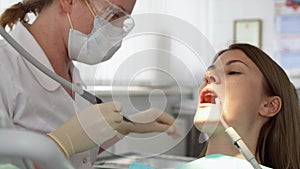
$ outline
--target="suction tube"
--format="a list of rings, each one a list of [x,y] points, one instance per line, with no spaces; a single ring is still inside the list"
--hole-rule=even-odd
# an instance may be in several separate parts
[[[217,105],[219,105],[221,113],[220,118],[222,124],[225,129],[225,132],[232,142],[233,144],[244,157],[253,167],[255,169],[262,169],[258,162],[256,160],[254,156],[249,149],[237,132],[231,127],[228,126],[228,125],[223,118],[222,113],[223,115],[223,110],[221,105],[220,104],[220,99],[218,98],[215,99]]]

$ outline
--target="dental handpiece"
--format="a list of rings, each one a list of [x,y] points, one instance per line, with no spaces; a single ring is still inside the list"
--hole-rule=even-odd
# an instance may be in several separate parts
[[[17,42],[8,34],[2,26],[0,26],[0,33],[5,40],[22,56],[33,65],[42,72],[46,74],[46,75],[59,83],[64,86],[76,93],[77,93],[88,101],[92,104],[100,104],[104,102],[98,97],[94,95],[89,92],[82,89],[82,88],[75,85],[66,80],[55,73],[42,64],[37,60],[28,52]],[[133,123],[132,121],[123,115],[123,119],[124,121]]]
[[[232,142],[233,144],[237,149],[244,157],[252,166],[255,169],[262,169],[262,168],[256,160],[254,156],[249,149],[237,132],[231,127],[229,127],[223,118],[222,113],[223,115],[223,110],[221,106],[220,101],[217,97],[215,100],[215,101],[218,106],[219,104],[220,112],[220,120],[222,124],[225,129],[225,132]]]

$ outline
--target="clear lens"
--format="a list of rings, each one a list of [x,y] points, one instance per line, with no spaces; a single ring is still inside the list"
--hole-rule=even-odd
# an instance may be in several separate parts
[[[116,5],[115,5],[107,0],[90,0],[90,3],[91,7],[95,13],[97,15],[101,17],[112,24],[113,25],[119,28],[122,28],[125,34],[127,34],[133,29],[134,25],[134,21],[130,15],[125,11]]]

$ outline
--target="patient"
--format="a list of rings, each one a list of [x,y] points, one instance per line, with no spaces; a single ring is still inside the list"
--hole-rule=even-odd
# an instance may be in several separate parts
[[[214,61],[213,65],[209,67],[205,75],[205,80],[199,91],[199,103],[197,112],[194,119],[194,125],[209,137],[200,159],[194,161],[180,167],[178,169],[193,168],[197,169],[204,168],[253,168],[250,164],[234,146],[225,133],[224,128],[219,121],[219,115],[213,115],[216,109],[215,98],[219,98],[223,109],[222,116],[225,122],[237,131],[256,159],[261,164],[262,168],[291,169],[300,169],[300,115],[297,94],[295,88],[288,78],[283,69],[279,66],[266,54],[258,48],[247,44],[233,44],[229,48],[218,53]]]

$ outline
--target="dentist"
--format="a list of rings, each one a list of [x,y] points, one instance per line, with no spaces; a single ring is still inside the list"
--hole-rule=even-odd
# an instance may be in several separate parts
[[[6,41],[0,39],[0,112],[7,113],[16,128],[33,131],[45,134],[55,141],[72,163],[75,168],[91,169],[99,150],[99,146],[106,147],[116,142],[124,136],[132,132],[141,133],[167,131],[168,134],[177,134],[173,125],[174,119],[171,115],[155,109],[151,109],[131,116],[132,120],[148,119],[154,117],[152,122],[146,123],[131,123],[123,121],[121,113],[122,105],[118,102],[110,102],[97,105],[92,105],[71,90],[58,83],[40,71],[16,52]],[[120,47],[122,40],[133,27],[134,23],[130,16],[136,0],[82,0],[25,0],[13,5],[2,13],[0,23],[3,28],[8,27],[12,30],[11,34],[15,40],[40,62],[60,76],[76,85],[82,84],[79,73],[72,61],[76,61],[92,65],[108,60]],[[30,22],[27,16],[28,12],[37,15],[34,21]]]

